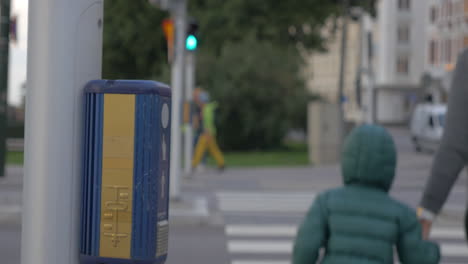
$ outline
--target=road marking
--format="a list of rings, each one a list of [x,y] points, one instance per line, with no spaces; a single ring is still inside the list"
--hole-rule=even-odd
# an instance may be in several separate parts
[[[0,205],[0,223],[4,222],[5,221],[9,221],[14,220],[20,217],[22,215],[20,215],[22,211],[21,206],[17,205]]]
[[[231,254],[286,254],[290,255],[292,253],[293,243],[291,240],[274,241],[268,240],[232,240],[228,242],[228,252]],[[468,257],[468,247],[463,243],[441,243],[441,253],[443,257]]]
[[[233,236],[254,237],[258,236],[263,237],[274,237],[278,236],[287,237],[296,237],[297,227],[294,225],[226,225],[225,231],[228,236]]]
[[[225,226],[225,233],[228,238],[227,244],[228,252],[234,257],[231,264],[290,264],[290,260],[281,260],[291,256],[292,250],[298,227],[294,224],[231,224]],[[218,200],[220,209],[223,213],[249,216],[260,214],[269,214],[273,216],[288,215],[307,212],[316,197],[314,193],[289,193],[247,192],[220,192],[216,194]],[[464,232],[461,227],[447,227],[441,226],[434,226],[430,238],[439,242],[443,258],[458,258],[463,259],[468,257],[468,246],[466,245]],[[239,256],[248,255],[252,256],[249,259],[235,258],[237,254]],[[264,258],[267,254],[271,257]]]
[[[232,264],[291,264],[291,262],[286,260],[282,261],[272,260],[235,260],[230,263]]]
[[[17,205],[0,205],[0,214],[10,214],[21,213],[22,210],[21,206]]]
[[[220,209],[224,212],[250,212],[254,213],[263,212],[268,212],[289,213],[293,212],[302,213],[308,210],[315,199],[316,195],[312,193],[268,193],[264,192],[260,193],[254,192],[219,192],[217,195]]]
[[[293,245],[292,241],[286,240],[288,241],[280,241],[258,240],[253,241],[247,240],[232,240],[228,242],[228,252],[232,254],[240,253],[245,254],[291,254]]]
[[[441,243],[440,245],[441,251],[441,255],[445,257],[468,257],[468,246],[464,243]]]
[[[233,254],[292,254],[293,243],[297,230],[297,226],[293,225],[227,225],[225,228],[226,235],[231,238],[248,238],[246,239],[233,239],[228,242],[228,251]],[[464,232],[459,228],[439,228],[435,227],[430,238],[439,240],[446,239],[453,239],[460,240],[460,242],[446,242],[440,243],[441,252],[444,257],[468,257],[468,247],[464,241]],[[259,240],[257,239],[247,240],[256,237],[262,238],[277,237],[285,238],[283,240]]]
[[[254,237],[258,236],[263,237],[295,237],[297,232],[297,225],[227,225],[225,228],[225,233],[229,236],[233,236]],[[458,239],[462,240],[466,238],[463,230],[459,228],[441,228],[435,227],[431,233],[431,239]]]
[[[465,239],[465,235],[464,231],[460,228],[439,228],[435,227],[431,232],[431,233],[430,237],[434,239],[459,239],[463,240]]]

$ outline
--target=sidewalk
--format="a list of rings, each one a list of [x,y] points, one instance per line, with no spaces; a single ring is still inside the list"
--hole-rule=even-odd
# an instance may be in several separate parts
[[[225,220],[223,214],[219,209],[219,205],[216,193],[232,191],[242,193],[276,194],[293,193],[315,193],[342,185],[339,165],[328,166],[291,168],[247,168],[229,169],[220,174],[213,170],[208,170],[202,174],[198,174],[182,180],[182,197],[179,201],[171,203],[170,208],[170,256],[168,264],[184,263],[190,261],[194,263],[228,263],[229,258],[225,246]],[[0,181],[0,255],[6,254],[7,258],[2,258],[2,264],[17,264],[19,259],[21,211],[22,167],[7,167],[8,176]],[[424,185],[428,175],[428,170],[431,158],[426,156],[416,157],[402,155],[400,160],[397,178],[391,193],[396,198],[415,207],[418,202]],[[439,218],[437,222],[460,227],[464,211],[466,190],[463,176],[453,190],[443,213]]]
[[[195,175],[190,178],[184,177],[182,181],[183,194],[180,200],[171,202],[170,211],[170,220],[175,224],[188,224],[195,225],[215,223],[219,223],[220,219],[217,215],[217,206],[213,194],[218,190],[271,191],[289,191],[306,192],[311,191],[318,192],[331,188],[342,186],[339,165],[330,166],[293,168],[267,168],[229,169],[222,174],[209,170],[202,174]],[[399,162],[397,176],[391,192],[394,197],[412,206],[416,207],[427,179],[431,158],[427,156],[409,156],[401,155]],[[15,219],[19,222],[20,211],[22,196],[22,177],[23,169],[19,167],[7,167],[7,177],[0,179],[0,224],[5,221],[10,222]],[[441,217],[459,221],[463,219],[465,210],[466,184],[466,178],[461,176],[452,191]]]
[[[192,192],[184,189],[184,194],[179,201],[171,201],[170,208],[170,228],[169,249],[169,256],[167,264],[190,263],[218,263],[223,264],[228,262],[227,254],[225,248],[224,228],[222,219],[215,212],[211,212],[210,205],[212,209],[214,203],[208,199],[209,196],[201,190]],[[5,264],[18,264],[20,259],[21,217],[22,173],[22,168],[9,167],[7,177],[0,179],[0,253],[1,259],[0,263]],[[184,186],[191,180],[184,180]]]
[[[6,169],[6,176],[0,179],[0,226],[19,226],[21,221],[22,192],[23,176],[23,168],[16,166],[8,166]],[[184,195],[177,201],[171,201],[170,208],[170,218],[171,224],[180,225],[199,225],[210,222],[210,214],[208,208],[208,200],[202,195],[193,195]]]

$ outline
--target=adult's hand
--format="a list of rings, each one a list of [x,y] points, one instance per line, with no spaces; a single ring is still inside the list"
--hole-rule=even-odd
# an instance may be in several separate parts
[[[430,234],[432,226],[432,221],[425,219],[421,219],[420,222],[422,229],[422,233],[423,239],[429,239]]]

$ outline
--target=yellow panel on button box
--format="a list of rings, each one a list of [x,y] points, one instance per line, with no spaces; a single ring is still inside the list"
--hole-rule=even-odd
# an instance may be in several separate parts
[[[100,257],[131,259],[132,206],[133,188],[134,146],[135,106],[135,95],[109,94],[104,94],[104,101],[103,144],[103,156],[101,202],[101,222],[100,245]]]

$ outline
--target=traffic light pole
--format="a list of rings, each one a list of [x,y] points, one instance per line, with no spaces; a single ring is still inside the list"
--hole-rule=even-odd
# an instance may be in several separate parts
[[[172,14],[175,25],[175,49],[172,67],[171,77],[172,99],[172,110],[171,155],[170,178],[170,195],[171,199],[176,200],[180,199],[180,186],[181,164],[182,153],[181,150],[181,141],[182,137],[181,132],[181,122],[182,96],[184,81],[185,45],[186,33],[186,20],[187,22],[186,0],[173,0]]]
[[[361,19],[362,19],[363,34],[362,37],[364,42],[365,52],[363,67],[366,71],[367,75],[366,90],[366,119],[367,123],[372,124],[376,123],[375,116],[375,109],[374,96],[375,88],[374,90],[375,82],[375,77],[372,65],[373,44],[372,37],[372,19],[368,13],[364,13]]]
[[[9,59],[9,55],[10,15],[10,0],[0,0],[0,29],[1,33],[0,40],[0,177],[5,176],[6,148],[7,130],[7,102],[8,80]]]
[[[340,153],[343,145],[345,134],[345,124],[344,101],[344,93],[346,61],[347,57],[347,48],[348,32],[349,10],[350,4],[349,0],[342,0],[343,5],[342,22],[341,50],[340,59],[339,85],[338,90],[338,104],[339,108],[338,133],[338,153]]]
[[[35,0],[29,2],[29,17],[27,87],[25,145],[25,162],[24,169],[21,256],[21,264],[79,264],[79,240],[81,159],[82,155],[83,93],[84,85],[90,80],[101,78],[103,0]]]
[[[186,71],[185,94],[185,99],[186,111],[188,111],[187,115],[185,122],[185,153],[184,158],[185,162],[184,171],[186,175],[190,175],[192,172],[192,167],[191,163],[193,154],[193,126],[191,121],[192,117],[193,93],[195,86],[195,51],[191,51],[187,52],[186,59]]]

